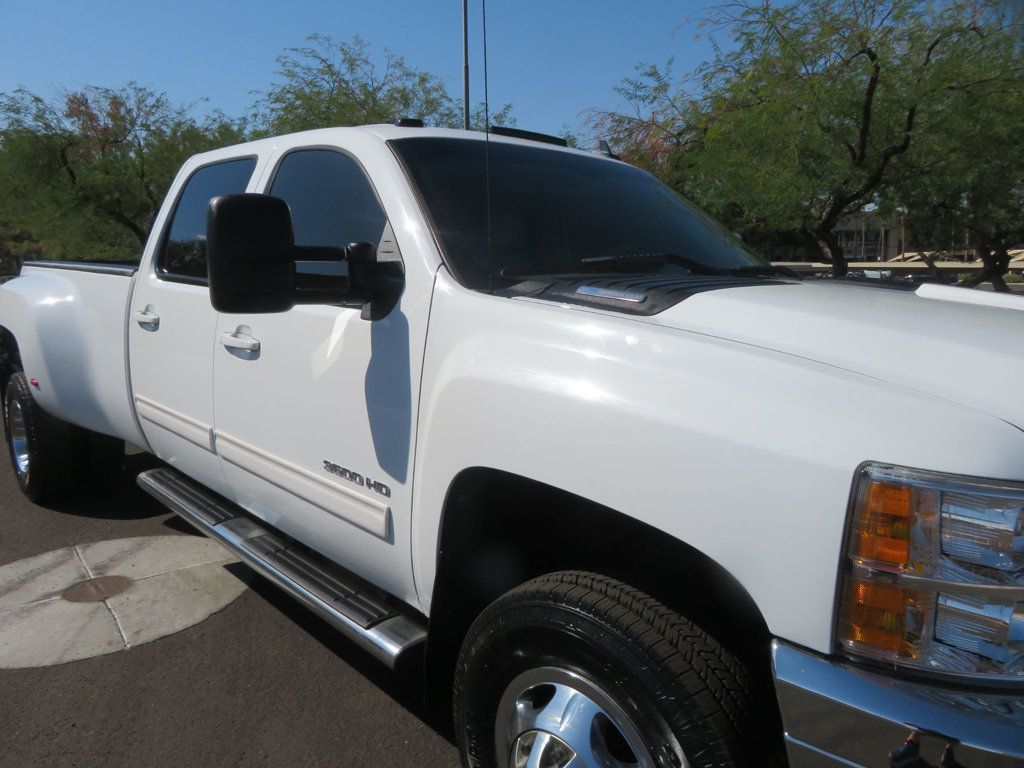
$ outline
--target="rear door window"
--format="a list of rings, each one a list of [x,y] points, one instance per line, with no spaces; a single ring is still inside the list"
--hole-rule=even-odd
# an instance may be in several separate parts
[[[296,245],[309,246],[344,246],[354,242],[379,243],[387,219],[373,188],[362,169],[349,155],[334,150],[312,149],[295,151],[285,156],[274,177],[269,194],[282,198],[288,203],[292,213]]]

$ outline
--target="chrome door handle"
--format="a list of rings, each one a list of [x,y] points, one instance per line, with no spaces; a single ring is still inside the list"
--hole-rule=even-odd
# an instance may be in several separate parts
[[[141,326],[154,331],[159,325],[160,319],[159,315],[152,313],[148,307],[146,309],[138,310],[133,313],[133,319]]]
[[[231,349],[235,349],[247,352],[258,352],[260,349],[260,341],[250,336],[238,332],[232,333],[221,333],[220,342],[224,347]]]

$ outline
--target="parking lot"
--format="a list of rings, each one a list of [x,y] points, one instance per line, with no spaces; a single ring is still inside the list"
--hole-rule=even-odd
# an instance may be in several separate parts
[[[0,670],[0,766],[15,768],[38,766],[296,766],[455,766],[458,762],[443,712],[424,710],[417,673],[398,678],[271,586],[255,579],[244,566],[232,565],[232,574],[249,584],[240,597],[205,620],[178,633],[118,652],[49,667]],[[151,457],[131,454],[122,482],[109,493],[75,498],[48,508],[32,505],[19,492],[5,454],[0,471],[0,565],[65,547],[139,536],[196,535],[134,486],[134,475],[157,464]]]

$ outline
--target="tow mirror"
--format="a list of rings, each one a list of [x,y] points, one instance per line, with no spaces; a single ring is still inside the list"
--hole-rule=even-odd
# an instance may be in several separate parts
[[[368,243],[353,243],[343,247],[295,246],[291,214],[286,201],[273,196],[257,194],[238,194],[212,198],[207,213],[207,247],[209,286],[212,306],[219,312],[242,314],[285,312],[296,304],[332,304],[362,307],[363,319],[378,319],[387,315],[396,304],[404,285],[404,269],[400,261],[377,261],[375,245]],[[335,265],[347,264],[347,276],[338,274],[341,270],[327,269],[322,279],[296,270],[296,262],[331,262]]]

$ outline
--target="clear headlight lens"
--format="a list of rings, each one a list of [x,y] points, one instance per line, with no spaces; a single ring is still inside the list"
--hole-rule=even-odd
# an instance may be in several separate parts
[[[839,606],[837,637],[843,651],[914,668],[954,674],[1024,681],[1024,484],[989,481],[872,464],[863,467],[855,489],[846,567]]]

